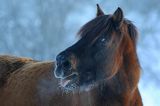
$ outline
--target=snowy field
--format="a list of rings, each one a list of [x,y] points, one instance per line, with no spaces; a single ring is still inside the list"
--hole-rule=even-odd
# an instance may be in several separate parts
[[[160,20],[160,5],[159,0],[154,0],[150,1],[142,0],[141,1],[137,0],[128,1],[124,0],[78,0],[62,0],[0,0],[0,54],[8,54],[20,56],[31,57],[38,60],[54,60],[57,53],[58,53],[74,43],[77,39],[76,34],[80,27],[88,21],[95,17],[96,9],[96,3],[99,3],[103,9],[107,14],[112,13],[118,6],[122,8],[124,12],[126,18],[130,19],[137,26],[139,33],[139,39],[137,47],[137,50],[142,69],[141,75],[141,79],[139,85],[140,90],[143,100],[144,106],[160,106],[160,83],[159,85],[160,79]]]

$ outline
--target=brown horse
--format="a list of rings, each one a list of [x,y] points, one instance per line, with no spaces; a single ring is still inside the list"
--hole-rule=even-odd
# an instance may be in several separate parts
[[[123,11],[119,8],[111,15],[105,15],[97,4],[97,16],[82,27],[79,33],[81,39],[76,43],[59,54],[56,59],[56,69],[54,63],[55,62],[41,62],[26,58],[21,58],[10,56],[0,56],[0,106],[142,106],[142,102],[140,94],[138,89],[138,85],[140,74],[140,67],[137,56],[136,52],[136,48],[137,32],[135,27],[129,20],[125,19],[123,15]]]
[[[135,26],[128,20],[124,18],[122,9],[118,8],[112,15],[105,15],[97,4],[97,16],[92,20],[83,26],[79,33],[81,39],[75,44],[59,54],[56,59],[57,61],[57,67],[55,71],[55,77],[60,80],[60,85],[64,91],[71,92],[76,92],[74,93],[80,92],[80,97],[82,91],[90,94],[85,96],[90,99],[88,102],[93,106],[141,106],[142,104],[141,98],[139,92],[137,85],[140,77],[140,67],[137,56],[136,52],[136,48],[137,32]],[[83,99],[78,99],[83,103]]]

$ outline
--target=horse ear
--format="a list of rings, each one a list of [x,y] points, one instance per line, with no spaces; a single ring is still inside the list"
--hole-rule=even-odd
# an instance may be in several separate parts
[[[98,3],[97,6],[97,14],[96,15],[97,17],[100,16],[104,15],[104,13],[100,7]]]
[[[123,17],[124,18],[122,9],[119,7],[118,7],[116,11],[114,13],[112,17],[115,24],[116,28],[119,28],[121,25],[123,21]]]

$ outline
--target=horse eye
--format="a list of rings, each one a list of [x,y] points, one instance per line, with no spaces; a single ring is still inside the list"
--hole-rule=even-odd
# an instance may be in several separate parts
[[[107,39],[103,38],[102,37],[101,42],[105,42],[106,40]]]
[[[106,38],[102,38],[98,40],[97,46],[105,46],[106,42]]]
[[[103,37],[104,38],[99,38],[95,44],[98,48],[99,46],[102,47],[106,45],[106,43],[107,39]]]

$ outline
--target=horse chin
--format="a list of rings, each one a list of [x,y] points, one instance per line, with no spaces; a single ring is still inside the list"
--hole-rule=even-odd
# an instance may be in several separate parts
[[[87,92],[91,90],[97,86],[98,86],[98,82],[92,79],[91,79],[87,81],[81,82],[79,78],[79,75],[76,73],[77,74],[73,73],[72,74],[67,77],[66,77],[62,79],[60,79],[60,83],[59,83],[61,88],[66,92],[68,93],[69,92],[73,92],[80,91],[81,92],[86,91]]]
[[[60,87],[64,89],[63,90],[67,91],[67,92],[76,90],[79,86],[78,81],[78,75],[74,74],[71,74],[71,75],[67,77],[60,80]]]

